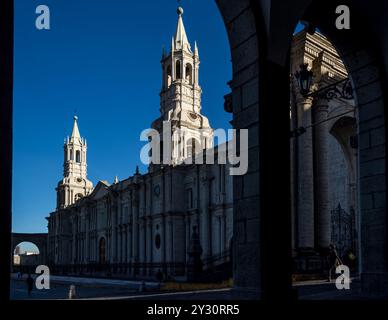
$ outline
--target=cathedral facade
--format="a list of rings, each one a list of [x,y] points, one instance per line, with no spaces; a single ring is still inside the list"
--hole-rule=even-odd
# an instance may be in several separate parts
[[[213,150],[217,159],[219,147],[213,145],[214,133],[209,121],[201,112],[201,88],[199,84],[199,52],[196,44],[191,48],[182,19],[183,10],[179,7],[176,33],[172,39],[170,52],[163,51],[161,62],[162,68],[162,86],[160,94],[160,116],[150,125],[160,138],[161,148],[156,154],[162,158],[166,137],[170,145],[168,164],[150,163],[147,173],[141,175],[137,168],[133,175],[121,181],[115,178],[113,182],[99,181],[95,187],[87,178],[87,142],[80,134],[76,116],[71,136],[64,142],[64,176],[57,186],[57,209],[48,216],[49,223],[48,262],[53,267],[63,266],[74,272],[107,273],[131,277],[153,277],[161,269],[168,277],[187,279],[194,249],[200,258],[203,271],[212,272],[230,264],[233,256],[233,209],[235,201],[233,194],[233,183],[229,164],[186,164],[184,159],[193,158],[198,151]],[[307,97],[300,94],[293,76],[301,64],[307,64],[314,74],[314,91],[348,78],[346,69],[333,45],[321,33],[310,34],[304,30],[294,36],[291,49],[290,126],[292,132],[304,127],[303,134],[294,135],[290,140],[291,167],[292,243],[295,273],[318,273],[325,269],[326,254],[330,244],[334,244],[342,257],[351,254],[358,257],[359,207],[358,191],[357,114],[354,101],[340,97],[314,96]],[[166,123],[172,131],[166,136],[164,130]],[[225,109],[230,112],[230,108],[226,100]],[[237,187],[235,193],[242,192]]]
[[[160,100],[160,116],[152,124],[152,128],[160,134],[161,152],[163,148],[163,124],[168,124],[171,129],[171,161],[169,165],[150,164],[146,174],[140,174],[138,169],[127,179],[120,181],[116,178],[113,182],[99,181],[95,187],[87,178],[87,142],[80,134],[76,116],[71,136],[66,139],[64,145],[64,176],[57,186],[57,209],[48,216],[49,241],[48,246],[49,263],[54,269],[61,267],[74,272],[107,273],[122,276],[154,276],[160,269],[166,276],[186,278],[190,262],[196,250],[201,262],[201,269],[206,271],[229,263],[233,230],[232,201],[232,178],[229,174],[229,164],[209,164],[199,165],[182,163],[185,159],[192,158],[200,151],[213,150],[217,159],[217,147],[213,148],[213,131],[208,120],[201,112],[201,88],[198,81],[200,60],[197,45],[192,49],[187,37],[182,17],[183,9],[179,8],[176,33],[172,39],[170,53],[163,51],[161,63],[163,72]]]

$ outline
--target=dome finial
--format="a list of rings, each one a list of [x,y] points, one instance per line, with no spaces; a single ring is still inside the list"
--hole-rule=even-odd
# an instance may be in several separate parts
[[[180,5],[177,9],[177,13],[179,16],[183,15],[184,11],[182,7]]]

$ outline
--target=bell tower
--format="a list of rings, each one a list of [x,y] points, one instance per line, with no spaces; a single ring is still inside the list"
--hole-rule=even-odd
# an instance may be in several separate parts
[[[67,137],[64,142],[64,172],[63,174],[64,178],[59,182],[56,189],[57,193],[57,209],[64,208],[72,204],[79,199],[89,194],[93,189],[93,183],[87,179],[87,161],[86,157],[87,153],[87,144],[86,139],[82,138],[80,134],[77,121],[78,121],[78,117],[74,116],[74,122],[71,137]]]
[[[194,44],[194,50],[192,50],[186,32],[183,21],[183,10],[180,6],[177,10],[178,18],[177,26],[175,34],[171,41],[171,46],[169,54],[163,49],[161,61],[162,71],[162,86],[160,94],[160,110],[161,116],[153,122],[152,128],[162,132],[163,121],[167,121],[171,125],[172,137],[172,164],[179,164],[186,158],[193,156],[196,150],[211,148],[213,147],[213,129],[211,128],[207,117],[201,114],[201,98],[202,90],[199,84],[199,68],[200,62],[197,44]]]

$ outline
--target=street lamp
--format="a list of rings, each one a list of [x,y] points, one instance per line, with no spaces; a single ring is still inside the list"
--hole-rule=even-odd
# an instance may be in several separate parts
[[[300,92],[303,96],[308,96],[310,92],[310,89],[312,84],[313,72],[310,70],[308,70],[308,64],[306,63],[300,65],[300,69],[295,74],[295,76],[297,80]]]
[[[346,100],[354,100],[353,90],[350,79],[346,78],[314,91],[311,91],[312,82],[313,76],[313,72],[310,70],[308,70],[308,64],[306,63],[300,65],[300,69],[294,74],[298,85],[300,94],[305,98],[310,97],[321,99],[331,100],[335,98],[340,98]],[[295,129],[290,132],[290,137],[297,137],[305,133],[307,128],[314,126],[316,124],[313,124],[308,127],[300,127]],[[341,116],[348,113],[353,112],[353,110],[345,112],[347,113],[334,116],[334,118]],[[296,103],[294,106],[296,111]]]
[[[311,91],[312,82],[313,76],[313,72],[310,70],[308,70],[308,64],[306,63],[300,65],[300,68],[295,74],[299,88],[300,93],[305,97],[311,97],[324,99],[329,100],[336,98],[340,98],[346,100],[354,100],[353,90],[350,79],[346,78],[319,89],[315,91]]]

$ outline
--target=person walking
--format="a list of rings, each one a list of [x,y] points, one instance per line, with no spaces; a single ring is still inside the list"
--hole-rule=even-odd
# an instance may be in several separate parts
[[[156,278],[158,282],[159,286],[159,291],[161,288],[161,284],[163,280],[163,274],[160,269],[159,269],[156,275]]]
[[[343,264],[341,260],[338,255],[334,245],[330,243],[329,248],[329,252],[328,256],[329,264],[328,281],[329,282],[331,282],[332,278],[332,275],[333,269],[335,273],[335,271],[338,266]]]
[[[29,273],[28,276],[26,280],[27,286],[28,295],[30,298],[31,294],[31,293],[33,289],[33,279]]]

